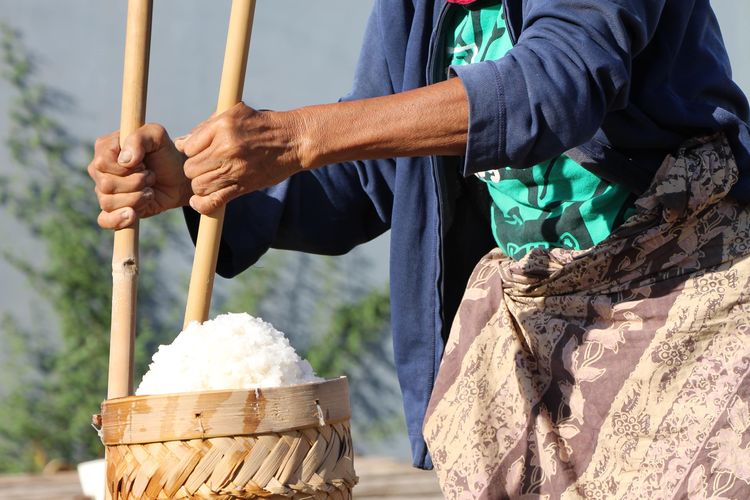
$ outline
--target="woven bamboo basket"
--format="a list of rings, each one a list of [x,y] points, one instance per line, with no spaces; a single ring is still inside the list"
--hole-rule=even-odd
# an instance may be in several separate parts
[[[240,499],[263,498],[276,500],[287,499],[349,499],[356,481],[349,424],[350,414],[347,379],[343,377],[324,382],[248,391],[218,391],[152,396],[134,396],[103,401],[101,417],[101,433],[107,456],[107,489],[112,499]]]

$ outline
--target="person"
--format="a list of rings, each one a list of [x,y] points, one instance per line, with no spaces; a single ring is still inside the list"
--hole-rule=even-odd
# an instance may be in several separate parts
[[[731,78],[730,66],[710,0],[376,0],[367,26],[352,92],[339,102],[281,112],[256,110],[241,104],[200,124],[188,135],[172,141],[160,125],[146,125],[120,143],[117,132],[98,139],[90,169],[102,210],[97,221],[103,228],[122,229],[137,219],[182,206],[190,234],[196,238],[198,215],[227,204],[218,273],[230,277],[248,268],[270,247],[337,255],[391,230],[390,273],[394,350],[415,466],[437,469],[444,495],[450,498],[586,497],[596,498],[748,496],[749,489],[750,387],[750,298],[750,113],[745,96]]]

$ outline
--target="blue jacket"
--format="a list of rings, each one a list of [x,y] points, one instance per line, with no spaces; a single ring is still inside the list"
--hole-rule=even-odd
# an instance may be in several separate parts
[[[709,0],[504,0],[514,48],[503,59],[453,68],[467,90],[470,106],[468,145],[464,158],[401,158],[338,164],[299,174],[274,187],[239,198],[228,204],[218,266],[219,275],[230,277],[248,268],[270,247],[324,254],[340,254],[391,229],[390,277],[394,350],[415,466],[432,466],[421,434],[422,422],[451,322],[471,270],[481,256],[494,246],[488,220],[489,202],[470,174],[504,165],[523,168],[565,152],[600,176],[629,186],[636,193],[644,190],[663,158],[687,138],[723,129],[732,143],[742,174],[734,193],[737,198],[750,202],[750,135],[747,100],[731,79],[729,62]],[[345,101],[395,93],[424,86],[443,74],[439,32],[456,6],[445,7],[442,0],[376,0],[366,31],[352,90]],[[186,209],[187,223],[194,238],[198,216]]]

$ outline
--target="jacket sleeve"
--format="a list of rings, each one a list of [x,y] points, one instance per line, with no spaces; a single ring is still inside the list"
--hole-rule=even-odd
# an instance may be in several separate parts
[[[227,205],[217,268],[218,275],[231,277],[252,266],[270,247],[331,255],[346,253],[355,246],[376,237],[389,229],[393,199],[393,181],[395,174],[395,162],[391,160],[378,160],[336,164],[300,173],[273,187],[239,197]],[[392,87],[380,36],[377,14],[374,10],[369,19],[355,75],[353,89],[343,100],[351,100],[390,94]],[[199,215],[190,208],[184,208],[184,214],[193,242],[197,236]]]
[[[632,60],[648,43],[656,28],[666,0],[526,0],[523,7],[523,28],[515,45],[502,59],[450,68],[461,79],[468,95],[470,107],[469,131],[464,168],[464,176],[502,166],[525,168],[560,154],[589,140],[600,127],[607,113],[624,108],[628,104]]]

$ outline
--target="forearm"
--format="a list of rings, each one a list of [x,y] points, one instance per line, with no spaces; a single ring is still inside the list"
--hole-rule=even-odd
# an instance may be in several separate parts
[[[449,81],[398,94],[355,101],[306,107],[295,111],[300,121],[299,157],[303,168],[313,168],[337,162],[408,156],[441,155],[463,155],[466,146],[468,122],[468,101],[463,87],[458,78]]]
[[[399,94],[326,105],[306,107],[287,112],[259,112],[240,103],[229,110],[200,124],[186,137],[176,142],[177,148],[187,156],[184,166],[184,175],[190,180],[193,194],[189,204],[200,213],[209,213],[240,195],[278,184],[298,172],[345,161],[382,159],[403,156],[442,155],[461,155],[465,152],[468,126],[468,101],[460,81],[454,80]]]

